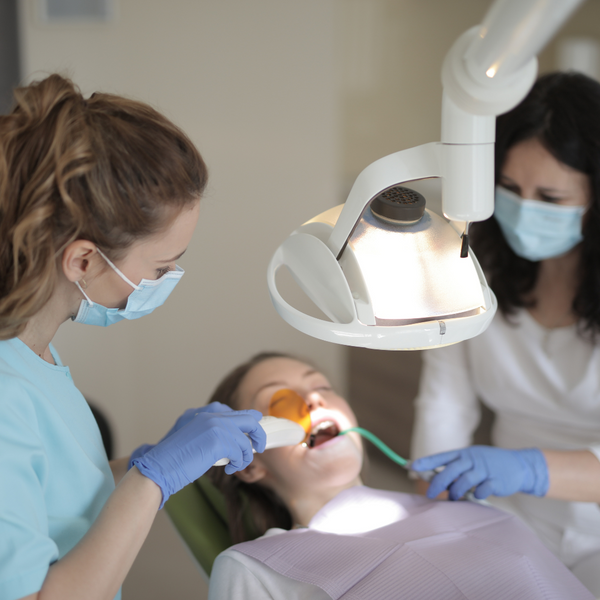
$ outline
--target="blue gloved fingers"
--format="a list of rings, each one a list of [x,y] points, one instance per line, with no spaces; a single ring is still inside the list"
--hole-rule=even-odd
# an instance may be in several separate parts
[[[252,462],[253,458],[252,444],[250,439],[245,435],[243,435],[241,440],[237,440],[239,445],[238,447],[240,452],[239,456],[237,460],[230,460],[230,464],[234,466],[238,470],[243,470]]]
[[[243,432],[248,429],[258,427],[254,415],[242,414],[236,411],[228,415],[219,415],[219,421],[220,428],[217,434],[221,441],[221,447],[228,449],[225,458],[229,458],[231,467],[236,471],[242,470],[252,462],[253,458],[253,452],[252,441],[250,437]]]
[[[458,458],[448,464],[443,471],[434,476],[431,482],[426,494],[428,498],[434,499],[442,492],[449,488],[452,483],[465,472],[470,470],[474,465],[468,456],[458,453]]]
[[[232,408],[219,402],[214,402],[207,405],[199,407],[187,409],[178,418],[173,426],[160,441],[162,441],[186,425],[199,414],[208,412],[213,413],[223,413],[232,412]]]
[[[227,475],[231,475],[240,470],[242,470],[243,469],[239,469],[233,466],[231,462],[224,467],[224,470]]]
[[[259,423],[263,416],[263,414],[256,410],[251,409],[249,410],[235,411],[230,415],[224,415],[235,420],[236,424],[240,429],[242,431],[249,436],[252,441],[252,444],[257,453],[261,453],[265,450],[266,442],[266,433]]]
[[[231,414],[225,415],[227,423],[233,427],[238,428],[238,432],[242,432],[248,435],[242,435],[241,439],[232,431],[233,438],[237,444],[237,450],[241,451],[241,456],[234,458],[228,456],[230,462],[225,468],[225,472],[228,474],[244,469],[253,461],[253,446],[258,453],[264,451],[266,443],[266,434],[264,430],[258,422],[263,416],[259,411],[253,410],[246,410],[242,411],[235,411]]]
[[[227,474],[231,474],[237,471],[244,469],[250,461],[246,461],[247,451],[245,454],[243,447],[245,445],[249,447],[251,442],[244,436],[244,440],[239,439],[235,439],[227,445],[229,446],[226,458],[228,458],[230,462],[226,466],[225,470]],[[251,455],[251,448],[250,453]]]
[[[474,497],[477,499],[484,499],[493,494],[494,489],[493,482],[488,479],[476,487],[474,491]]]
[[[186,425],[195,419],[199,418],[204,421],[213,417],[223,420],[214,422],[217,428],[224,423],[233,423],[233,427],[230,431],[233,435],[234,431],[247,433],[251,440],[257,452],[263,452],[266,444],[266,434],[258,422],[264,415],[256,410],[250,410],[234,411],[229,406],[226,412],[210,412],[206,410],[190,409],[180,417],[180,420],[189,414],[191,415]],[[251,445],[246,443],[247,439],[245,436],[240,439],[245,452],[247,446],[251,452]],[[225,406],[217,402],[215,402],[201,408],[206,409],[210,407],[217,408]]]
[[[202,412],[223,413],[231,412],[234,410],[229,406],[219,402],[213,402],[194,410],[197,412]]]
[[[486,472],[477,463],[473,463],[471,468],[458,477],[449,487],[449,500],[458,500],[464,496],[468,491],[486,481]]]
[[[448,462],[445,470],[434,477],[427,492],[427,497],[434,498],[442,491],[448,487],[451,500],[461,497],[470,489],[475,487],[474,498],[483,499],[490,495],[506,496],[519,492],[544,496],[549,486],[548,471],[543,452],[536,448],[529,448],[516,450],[485,446],[473,446],[458,451],[439,454],[415,461],[411,466],[416,472]]]
[[[245,439],[248,441],[248,447],[242,448],[237,448],[236,457],[230,460],[229,464],[226,465],[224,469],[226,474],[230,475],[238,471],[244,470],[252,461],[254,456],[248,438]]]
[[[445,465],[459,457],[461,451],[455,450],[436,454],[420,458],[413,461],[410,466],[411,469],[418,472],[430,470]]]

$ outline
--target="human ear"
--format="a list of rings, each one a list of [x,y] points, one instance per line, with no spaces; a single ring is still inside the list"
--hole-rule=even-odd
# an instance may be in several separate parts
[[[63,272],[69,281],[74,282],[79,281],[85,277],[89,272],[90,266],[90,259],[97,254],[97,250],[95,244],[87,240],[76,240],[68,245],[63,252],[61,264]]]
[[[267,470],[263,463],[255,456],[253,460],[244,470],[234,473],[235,476],[245,483],[249,484],[258,482],[265,477],[267,473]]]

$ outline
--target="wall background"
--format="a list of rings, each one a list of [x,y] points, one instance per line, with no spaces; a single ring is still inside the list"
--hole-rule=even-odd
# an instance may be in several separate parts
[[[445,53],[458,35],[481,20],[490,3],[486,0],[309,0],[298,2],[271,0],[115,0],[116,18],[108,22],[43,22],[40,17],[41,0],[18,0],[22,81],[29,81],[56,70],[71,76],[86,94],[101,90],[138,98],[160,109],[190,135],[208,163],[211,176],[196,235],[181,264],[188,272],[166,305],[147,318],[104,329],[64,324],[55,343],[83,393],[104,409],[116,429],[117,452],[124,455],[143,442],[157,440],[187,406],[204,404],[221,376],[233,366],[263,348],[290,351],[311,358],[331,376],[335,385],[347,393],[347,350],[305,337],[280,320],[271,306],[265,283],[265,268],[275,248],[299,224],[343,200],[357,174],[370,162],[392,152],[439,138],[441,94],[440,69]],[[204,598],[207,590],[162,513],[125,585],[125,599]],[[559,35],[589,35],[600,39],[600,0],[588,0]],[[553,69],[555,42],[541,55],[541,70]]]

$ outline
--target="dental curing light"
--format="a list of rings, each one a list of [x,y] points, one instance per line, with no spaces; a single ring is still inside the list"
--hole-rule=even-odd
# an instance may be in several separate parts
[[[537,77],[537,54],[582,0],[495,0],[481,24],[465,32],[450,49],[442,68],[442,140],[398,152],[372,163],[358,175],[345,204],[329,209],[295,230],[276,251],[268,267],[268,288],[273,303],[280,316],[296,329],[322,340],[353,346],[392,350],[429,348],[452,344],[474,337],[486,330],[498,306],[474,254],[468,249],[468,224],[491,217],[494,206],[494,161],[495,117],[517,105],[526,95]],[[276,274],[281,267],[286,267],[304,292],[329,320],[315,318],[296,309],[285,300],[278,289]],[[448,221],[427,209],[423,198],[403,183],[435,177],[442,180],[442,210]]]

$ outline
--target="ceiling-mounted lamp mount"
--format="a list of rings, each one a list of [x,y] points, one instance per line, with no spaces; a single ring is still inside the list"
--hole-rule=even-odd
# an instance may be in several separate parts
[[[442,140],[398,152],[370,164],[357,178],[345,204],[326,211],[299,227],[277,250],[268,267],[268,287],[276,311],[293,327],[319,339],[341,344],[389,350],[429,348],[459,342],[482,333],[490,323],[498,304],[473,253],[468,251],[468,224],[491,217],[494,205],[494,149],[496,116],[516,106],[532,87],[538,70],[535,56],[582,0],[496,0],[481,25],[464,33],[450,50],[443,64]],[[419,218],[396,217],[408,207],[397,201],[399,196],[411,196],[404,183],[435,177],[442,179],[442,209],[447,220],[424,207]],[[330,320],[309,316],[291,306],[279,293],[275,273],[285,265],[305,293]]]

